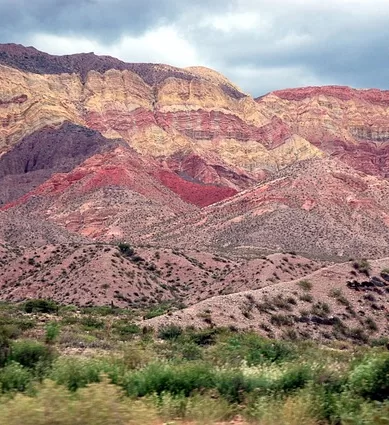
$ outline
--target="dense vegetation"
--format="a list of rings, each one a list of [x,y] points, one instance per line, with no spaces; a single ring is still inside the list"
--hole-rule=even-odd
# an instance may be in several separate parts
[[[320,424],[389,424],[389,355],[385,340],[374,341],[372,346],[353,346],[345,342],[333,342],[326,347],[305,341],[277,341],[265,339],[251,333],[239,333],[232,329],[215,329],[200,330],[168,326],[155,330],[138,326],[135,312],[105,308],[78,309],[71,307],[58,307],[40,300],[22,305],[1,304],[0,312],[0,425],[73,424],[147,424],[173,422],[213,423],[230,420],[239,416],[244,423],[309,425]],[[151,312],[140,312],[144,317]]]

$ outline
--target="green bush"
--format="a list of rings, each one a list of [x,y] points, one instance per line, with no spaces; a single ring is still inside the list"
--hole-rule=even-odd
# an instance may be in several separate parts
[[[56,313],[58,310],[58,306],[54,301],[42,299],[31,299],[33,300],[28,300],[24,305],[24,311],[27,313]]]
[[[10,353],[9,358],[10,361],[14,361],[27,368],[35,368],[39,365],[40,366],[49,366],[54,358],[54,353],[52,348],[33,340],[20,340],[22,341],[17,341],[12,344]]]
[[[0,425],[67,425],[71,424],[84,425],[148,425],[156,423],[156,410],[152,404],[146,401],[124,400],[120,389],[105,382],[90,385],[74,394],[63,388],[56,386],[52,381],[47,381],[40,387],[36,397],[30,397],[21,394],[0,404]]]
[[[389,354],[385,353],[378,355],[368,356],[350,373],[348,382],[350,390],[355,394],[368,399],[382,401],[389,398]]]
[[[173,394],[181,394],[188,396],[195,391],[199,391],[214,387],[214,375],[210,365],[194,362],[180,365],[174,365],[157,363],[146,366],[144,369],[128,374],[124,379],[124,387],[128,395],[141,397],[147,395],[154,394],[161,394],[165,392]]]
[[[313,286],[311,282],[307,280],[302,280],[298,282],[297,281],[297,285],[301,287],[300,288],[306,291],[310,291],[311,290]]]
[[[87,317],[82,317],[80,320],[80,324],[84,326],[85,328],[94,329],[103,329],[105,326],[105,322],[96,318],[92,316],[85,316]]]
[[[128,336],[138,335],[142,332],[139,326],[133,323],[129,323],[126,321],[117,321],[113,326],[113,328],[117,333],[123,337]]]
[[[0,369],[0,389],[2,392],[17,391],[25,391],[33,379],[30,371],[19,364],[14,362],[11,362],[4,367],[5,368]]]
[[[133,256],[135,252],[133,248],[127,243],[119,243],[118,246],[119,250],[123,256],[129,257]]]
[[[54,343],[57,338],[58,338],[60,331],[59,325],[55,322],[51,322],[46,325],[45,334],[45,339],[46,343]]]
[[[84,387],[91,383],[101,382],[100,381],[103,374],[111,375],[114,379],[114,367],[110,364],[102,360],[73,358],[60,358],[53,364],[51,374],[48,376],[57,383],[66,386],[71,391],[75,391],[80,388]],[[118,378],[113,380],[119,382]]]
[[[158,337],[165,340],[173,340],[177,339],[180,335],[182,335],[183,331],[182,327],[172,324],[171,325],[167,325],[161,326],[158,330]]]
[[[218,329],[206,328],[207,329],[197,330],[187,330],[186,335],[187,333],[187,338],[192,342],[200,346],[207,346],[212,345],[216,342],[216,338],[219,332]]]

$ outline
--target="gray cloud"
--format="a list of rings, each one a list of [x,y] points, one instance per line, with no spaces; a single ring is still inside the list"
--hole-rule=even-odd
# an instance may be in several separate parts
[[[190,1],[172,0],[0,0],[0,39],[5,40],[23,34],[28,34],[32,32],[46,32],[59,34],[90,36],[100,41],[107,42],[113,42],[125,34],[141,34],[151,27],[176,20],[184,13],[190,12],[193,7]],[[211,11],[218,10],[222,7],[224,2],[220,0],[196,0],[195,11],[207,9]]]
[[[177,66],[198,65],[211,66],[226,75],[248,92],[258,96],[270,90],[303,85],[336,84],[358,87],[372,87],[389,88],[389,1],[383,0],[267,0],[144,0],[0,0],[0,42],[39,43],[36,47],[54,53],[72,53],[84,48],[104,54],[112,54],[129,61],[167,61]]]

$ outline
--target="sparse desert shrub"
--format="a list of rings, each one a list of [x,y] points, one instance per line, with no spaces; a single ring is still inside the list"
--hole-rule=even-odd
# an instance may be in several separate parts
[[[353,264],[354,269],[358,270],[360,273],[364,273],[365,274],[368,276],[370,274],[371,266],[369,262],[365,259],[361,259],[363,260],[355,261]]]
[[[280,314],[274,314],[270,316],[270,321],[273,325],[280,326],[288,326],[293,325],[294,321],[294,320],[291,316]]]
[[[374,332],[375,331],[379,328],[378,327],[376,323],[372,317],[368,317],[365,319],[365,323],[366,325],[369,330]]]
[[[321,317],[325,317],[329,314],[331,310],[329,305],[327,303],[323,302],[318,302],[314,304],[311,309],[311,314]]]
[[[214,344],[216,341],[216,337],[218,333],[218,330],[216,329],[207,328],[207,329],[187,331],[187,336],[189,340],[200,346],[208,346]]]
[[[313,286],[311,282],[305,279],[298,282],[297,283],[298,286],[305,291],[309,291],[311,290]]]
[[[272,302],[275,307],[279,309],[287,310],[288,311],[292,310],[292,305],[295,304],[294,298],[292,297],[290,297],[286,299],[281,294],[278,295],[272,298]],[[292,302],[289,301],[292,300]],[[294,300],[294,304],[293,302]]]
[[[365,334],[364,329],[360,327],[355,327],[357,328],[350,328],[347,333],[347,336],[357,341],[359,341],[363,343],[367,343],[369,339],[367,335]]]
[[[24,311],[27,313],[56,313],[58,310],[58,306],[54,301],[42,299],[32,299],[34,300],[29,300],[25,302],[24,307]]]
[[[329,296],[335,298],[335,299],[341,297],[343,294],[341,289],[337,288],[334,288],[329,291]]]
[[[158,337],[165,340],[174,340],[178,338],[183,332],[183,331],[182,327],[177,325],[172,324],[170,325],[161,326],[158,331]]]
[[[122,255],[127,257],[131,257],[133,256],[135,252],[133,248],[130,245],[130,244],[123,242],[122,242],[118,244],[118,246],[119,250]]]
[[[389,346],[389,338],[387,337],[379,337],[381,338],[372,339],[370,342],[371,346],[376,347],[378,347]]]
[[[311,303],[313,302],[313,297],[311,294],[307,293],[304,293],[299,296],[299,298],[302,302],[303,301]]]

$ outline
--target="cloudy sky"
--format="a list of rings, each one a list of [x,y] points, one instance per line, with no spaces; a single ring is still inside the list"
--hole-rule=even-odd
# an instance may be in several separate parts
[[[80,52],[92,52],[114,56],[129,62],[160,62],[182,67],[194,65],[208,66],[223,73],[248,93],[258,96],[275,89],[311,85],[335,84],[366,88],[370,87],[389,88],[389,0],[0,0],[0,43],[12,42],[30,45],[52,54],[66,54]]]

